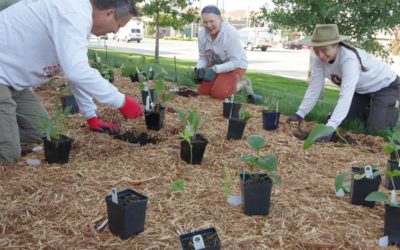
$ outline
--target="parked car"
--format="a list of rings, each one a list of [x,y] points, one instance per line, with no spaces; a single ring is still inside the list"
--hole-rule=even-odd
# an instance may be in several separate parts
[[[141,29],[139,28],[131,28],[130,32],[127,39],[127,42],[134,41],[136,41],[137,43],[141,43],[140,42],[143,38],[143,34]]]
[[[250,51],[254,49],[262,49],[260,50],[265,51],[270,47],[272,47],[271,43],[272,39],[272,36],[268,29],[264,28],[243,28],[239,30],[240,40],[242,44],[242,45],[245,49]]]

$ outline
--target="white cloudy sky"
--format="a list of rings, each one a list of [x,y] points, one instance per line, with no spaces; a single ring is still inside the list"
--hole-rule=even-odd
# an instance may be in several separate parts
[[[210,4],[217,5],[217,2],[219,7],[222,10],[224,4],[225,10],[225,12],[229,12],[234,10],[241,9],[257,10],[267,2],[269,6],[273,6],[270,0],[200,0],[201,7],[203,7]]]

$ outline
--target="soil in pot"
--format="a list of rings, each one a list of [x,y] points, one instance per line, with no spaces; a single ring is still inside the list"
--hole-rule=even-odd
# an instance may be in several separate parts
[[[45,158],[46,162],[51,163],[57,163],[61,164],[68,163],[69,159],[69,156],[72,143],[72,139],[63,135],[61,135],[59,139],[59,140],[49,142],[46,137],[43,137],[42,139],[44,143],[44,148]]]
[[[242,139],[242,138],[246,124],[247,123],[237,118],[230,118],[229,121],[227,135],[227,139],[233,139],[238,140]]]
[[[367,178],[363,178],[359,180],[354,180],[354,174],[351,180],[351,189],[350,191],[351,203],[355,205],[360,205],[372,208],[373,207],[375,206],[375,202],[371,201],[366,201],[365,199],[368,195],[374,191],[378,191],[379,190],[379,186],[381,182],[381,178],[380,175],[379,175],[372,179]],[[361,174],[364,173],[364,168],[356,167],[352,167],[352,172]],[[373,170],[374,172],[378,170]]]
[[[127,189],[117,193],[118,199],[118,203],[112,202],[112,196],[110,195],[106,196],[105,201],[106,199],[108,218],[109,222],[108,225],[111,232],[116,235],[123,239],[127,239],[133,235],[138,234],[144,231],[144,224],[148,198],[132,189]]]
[[[201,135],[200,134],[196,134],[194,139],[191,139],[192,151],[192,162],[191,159],[191,154],[190,145],[187,141],[183,140],[181,142],[180,158],[189,164],[201,164],[208,141]]]
[[[119,135],[115,135],[114,138],[119,139],[126,142],[136,144],[142,145],[151,144],[158,144],[161,140],[155,137],[151,137],[151,136],[143,132],[138,135],[134,135],[136,134],[132,132],[128,132]]]
[[[387,170],[392,171],[398,169],[400,170],[399,164],[397,161],[393,160],[388,160]],[[393,185],[389,177],[386,174],[385,179],[385,187],[390,190],[393,190]],[[395,187],[398,191],[400,188],[400,176],[396,176],[392,179],[394,180]]]
[[[176,94],[180,96],[187,97],[195,97],[199,94],[198,93],[194,91],[189,88],[185,87],[181,87],[177,90],[179,91],[173,92]]]
[[[270,201],[272,188],[273,184],[271,180],[267,174],[245,173],[241,173],[240,176],[241,186],[242,200],[242,204],[243,210],[246,215],[268,215],[269,213]]]
[[[72,114],[77,113],[79,112],[79,108],[73,95],[68,95],[70,96],[65,96],[61,97],[61,102],[63,110],[67,107],[69,106],[70,108],[70,113]]]
[[[153,111],[145,111],[145,118],[147,129],[152,130],[158,131],[163,127],[165,116],[165,108],[160,106],[156,106],[156,109]]]
[[[235,103],[223,102],[223,116],[226,118],[238,118],[239,116],[239,111],[241,107],[241,104],[239,103]]]
[[[390,206],[389,204],[385,204],[384,228],[384,235],[387,235],[389,238],[389,244],[396,244],[400,247],[400,207]]]
[[[204,248],[201,249],[213,250],[217,250],[221,249],[221,243],[215,228],[207,228],[209,229],[200,230],[191,233],[180,235],[179,238],[181,244],[181,248],[184,250],[193,250],[195,249],[193,239],[193,237],[197,235],[201,235],[204,244]]]

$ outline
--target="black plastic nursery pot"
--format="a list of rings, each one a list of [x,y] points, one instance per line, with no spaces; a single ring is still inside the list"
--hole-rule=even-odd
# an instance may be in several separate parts
[[[241,104],[239,103],[235,103],[223,102],[223,116],[226,118],[238,118],[239,116],[239,111],[241,107]]]
[[[154,111],[145,111],[145,118],[147,129],[159,131],[163,126],[165,117],[165,109],[164,107],[160,107],[158,110]]]
[[[376,206],[374,201],[366,201],[365,199],[371,192],[379,190],[379,186],[381,182],[381,178],[380,175],[379,175],[372,179],[364,178],[357,180],[354,179],[354,173],[351,179],[351,189],[350,191],[351,203],[355,205],[360,205],[372,208],[372,207]],[[360,174],[364,173],[364,168],[356,167],[352,167],[352,172]],[[373,170],[374,172],[377,170]]]
[[[221,248],[221,243],[215,228],[211,227],[206,229],[200,230],[193,232],[185,234],[179,236],[180,244],[182,250],[192,250],[196,249],[195,245],[198,246],[198,243],[199,244],[203,245],[199,242],[205,243],[203,248],[197,248],[197,249],[208,250],[220,250]],[[199,236],[201,236],[201,240],[200,241]]]
[[[191,139],[192,151],[192,162],[191,159],[191,154],[190,145],[187,141],[183,140],[181,142],[180,156],[182,160],[189,164],[201,164],[208,141],[202,135],[198,134],[197,134]]]
[[[108,224],[109,229],[113,234],[118,236],[122,239],[127,239],[133,235],[139,234],[144,231],[144,227],[146,211],[148,199],[145,195],[141,194],[136,191],[132,189],[126,189],[117,193],[118,200],[118,204],[112,202],[112,196],[110,195],[106,196],[105,198],[107,206]]]
[[[229,121],[227,135],[227,139],[233,139],[238,140],[242,139],[242,138],[246,124],[247,123],[237,118],[230,118]]]
[[[398,161],[392,160],[388,160],[387,169],[387,170],[392,171],[397,169],[400,170],[399,163]],[[389,177],[386,174],[385,179],[385,187],[390,190],[393,190],[393,185]],[[392,179],[394,180],[395,187],[398,191],[400,188],[400,176],[396,176]]]
[[[142,101],[143,104],[146,105],[146,99],[148,95],[148,94],[150,90],[150,97],[152,102],[155,103],[157,102],[157,95],[155,89],[150,89],[149,91],[143,90],[141,91]]]
[[[384,228],[384,235],[387,235],[389,240],[389,244],[395,244],[400,245],[400,207],[396,206],[390,206],[389,204],[385,204]]]
[[[244,214],[249,215],[268,215],[269,213],[271,193],[273,184],[271,180],[267,174],[251,173],[241,173],[240,176],[241,185],[242,205]]]
[[[279,124],[280,112],[268,112],[267,110],[263,110],[262,113],[263,125],[263,129],[270,131],[277,129],[279,126]]]
[[[67,107],[69,106],[70,108],[70,113],[72,114],[77,113],[79,112],[79,108],[73,95],[68,95],[70,96],[65,96],[61,97],[61,102],[63,110]]]
[[[66,136],[62,135],[61,135],[59,139],[54,141],[48,141],[46,137],[42,138],[44,145],[45,160],[49,163],[57,163],[61,164],[68,163],[69,159],[69,156],[72,143],[72,139]]]

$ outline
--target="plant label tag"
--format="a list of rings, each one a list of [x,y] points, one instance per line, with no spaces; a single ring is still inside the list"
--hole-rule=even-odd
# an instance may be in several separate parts
[[[150,110],[150,97],[149,94],[146,98],[146,103],[145,110],[148,111]]]
[[[396,206],[397,206],[397,197],[396,192],[395,190],[391,190],[391,198],[390,203]]]
[[[205,245],[203,239],[201,235],[194,235],[192,241],[193,239],[193,245],[195,250],[204,249],[205,247]]]
[[[116,204],[118,204],[118,202],[117,189],[116,188],[112,188],[112,202]]]
[[[379,237],[378,243],[380,247],[388,247],[389,243],[389,238],[386,234],[386,236],[384,236],[380,238]]]
[[[234,95],[232,95],[231,98],[230,102],[233,103],[234,101]]]
[[[372,169],[373,168],[369,165],[365,167],[365,174],[366,178],[370,178],[368,179],[372,178],[373,174]]]
[[[341,198],[345,196],[345,193],[343,189],[341,188],[337,191],[336,192],[336,196]]]

